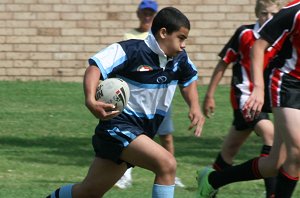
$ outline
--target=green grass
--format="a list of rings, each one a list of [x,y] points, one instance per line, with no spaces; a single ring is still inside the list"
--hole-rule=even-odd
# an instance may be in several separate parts
[[[91,143],[91,138],[97,121],[85,107],[81,83],[37,82],[7,82],[1,81],[0,87],[0,197],[11,198],[42,198],[63,184],[79,182],[83,179],[94,155]],[[187,186],[186,188],[176,188],[176,198],[186,198],[195,197],[196,186],[195,175],[196,169],[211,164],[219,151],[223,138],[226,134],[232,118],[231,108],[229,102],[229,87],[223,86],[218,89],[216,97],[217,107],[215,116],[206,122],[201,138],[194,138],[192,131],[187,130],[189,123],[186,105],[177,91],[173,105],[173,115],[176,131],[174,132],[176,155],[178,166],[177,174]],[[114,188],[105,195],[106,198],[117,198],[121,197],[130,198],[151,197],[152,182],[155,176],[150,172],[136,167],[133,171],[134,184],[131,188],[124,190]],[[220,190],[218,198],[264,198],[264,189],[263,180],[258,181],[244,182],[228,185]],[[242,162],[257,155],[260,150],[261,142],[258,137],[252,135],[237,157],[236,163]],[[199,91],[202,99],[207,87],[200,87]],[[300,197],[300,189],[296,190],[294,197]]]

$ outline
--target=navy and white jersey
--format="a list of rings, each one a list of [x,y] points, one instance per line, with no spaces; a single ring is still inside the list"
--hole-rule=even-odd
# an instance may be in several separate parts
[[[131,94],[128,104],[122,113],[118,116],[108,121],[100,121],[98,128],[105,130],[114,127],[120,128],[120,123],[137,126],[138,130],[132,129],[127,130],[136,135],[145,132],[149,137],[153,137],[167,112],[171,104],[174,93],[177,85],[185,87],[189,85],[198,78],[197,70],[185,51],[172,58],[167,57],[160,48],[153,35],[149,34],[145,40],[135,40],[135,39],[118,42],[111,45],[96,54],[89,59],[89,64],[98,66],[101,72],[101,79],[116,77],[121,78],[127,82],[129,86]],[[123,127],[122,131],[126,130]]]

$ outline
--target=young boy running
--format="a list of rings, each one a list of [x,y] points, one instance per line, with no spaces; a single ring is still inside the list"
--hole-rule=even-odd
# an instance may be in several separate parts
[[[211,197],[215,190],[225,185],[235,182],[252,180],[276,176],[275,198],[291,198],[299,178],[300,164],[300,135],[299,131],[300,125],[300,63],[299,59],[300,55],[300,0],[294,0],[281,9],[272,19],[265,23],[259,31],[261,38],[257,40],[253,46],[252,55],[252,61],[253,79],[254,85],[252,94],[246,102],[244,107],[245,113],[244,117],[248,119],[254,119],[261,111],[264,100],[264,84],[263,75],[264,53],[267,48],[271,46],[278,51],[275,63],[275,67],[270,76],[270,84],[269,86],[271,98],[272,109],[274,116],[274,121],[275,133],[273,146],[269,156],[256,158],[250,160],[240,165],[228,168],[218,172],[208,168],[202,170],[198,181],[199,187],[199,197],[206,198]]]
[[[255,24],[240,26],[219,54],[221,58],[214,71],[204,100],[203,107],[205,116],[209,118],[215,110],[215,105],[214,94],[218,84],[228,66],[233,63],[232,71],[231,90],[231,103],[233,110],[233,121],[228,134],[225,138],[222,145],[221,151],[218,155],[213,165],[213,169],[220,171],[228,167],[232,166],[235,157],[242,145],[253,131],[262,138],[263,144],[261,151],[261,156],[267,156],[270,152],[273,141],[274,128],[272,123],[269,119],[268,112],[263,112],[256,118],[252,121],[245,120],[242,114],[242,109],[252,90],[253,84],[250,75],[250,51],[255,41],[259,36],[257,32],[260,27],[279,10],[280,3],[279,0],[256,0],[255,13],[258,19]],[[275,183],[274,178],[265,178],[266,196],[268,198],[274,193]],[[272,49],[266,53],[265,58],[272,57]]]
[[[139,20],[139,27],[132,29],[124,34],[124,40],[135,39],[145,39],[148,35],[149,30],[150,32],[152,22],[156,13],[158,9],[158,3],[154,0],[142,0],[139,5],[136,13]],[[157,135],[159,136],[160,144],[167,150],[174,155],[175,152],[173,136],[174,128],[172,117],[171,115],[172,111],[172,107],[169,107],[169,109],[157,131]],[[125,173],[115,185],[116,186],[121,189],[125,189],[131,186],[133,181],[132,172],[132,168],[129,168]],[[176,176],[175,179],[175,183],[176,187],[185,187],[180,178]]]
[[[174,181],[176,173],[176,161],[173,155],[161,146],[152,140],[170,105],[178,83],[182,94],[189,107],[190,129],[195,127],[194,136],[200,136],[205,119],[201,112],[198,99],[197,84],[197,69],[190,60],[184,49],[190,28],[190,23],[187,17],[177,9],[172,7],[166,7],[156,14],[148,37],[144,40],[131,40],[115,43],[100,51],[89,59],[89,66],[85,72],[84,81],[85,102],[87,107],[95,117],[101,119],[95,130],[92,142],[96,155],[85,178],[82,182],[61,187],[48,196],[52,198],[99,198],[109,191],[129,167],[136,166],[152,171],[155,175],[152,193],[153,198],[174,198]],[[129,85],[131,93],[128,105],[122,113],[115,111],[113,104],[107,104],[95,100],[95,92],[100,78],[103,80],[112,77],[123,78]]]

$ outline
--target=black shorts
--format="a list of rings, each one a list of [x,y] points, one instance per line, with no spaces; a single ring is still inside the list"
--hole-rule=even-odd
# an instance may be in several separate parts
[[[269,116],[268,113],[262,112],[261,112],[257,118],[250,122],[247,122],[244,118],[241,110],[234,110],[234,119],[232,125],[236,127],[234,128],[239,131],[240,131],[244,130],[249,129],[253,130],[256,124],[261,120],[269,120]]]
[[[300,80],[288,74],[283,73],[281,70],[276,68],[273,72],[272,75],[270,90],[272,102],[272,107],[285,107],[297,109],[300,109]]]

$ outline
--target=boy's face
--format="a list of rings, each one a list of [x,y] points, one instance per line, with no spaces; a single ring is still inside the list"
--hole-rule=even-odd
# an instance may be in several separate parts
[[[160,31],[160,34],[161,38],[159,44],[161,48],[168,57],[173,57],[177,55],[181,52],[182,52],[185,47],[185,42],[188,37],[189,31],[187,28],[182,27],[178,30],[180,31],[176,31],[170,34],[167,34],[167,32],[163,30],[164,28]]]
[[[274,4],[271,4],[267,6],[262,8],[259,12],[257,18],[258,16],[258,21],[260,26],[262,26],[265,22],[276,14],[279,10],[278,6]]]

